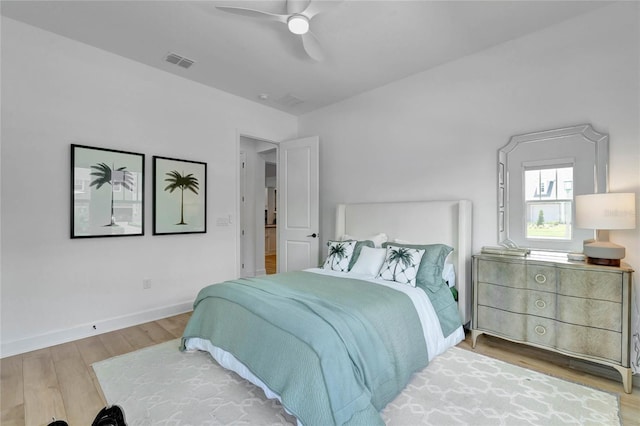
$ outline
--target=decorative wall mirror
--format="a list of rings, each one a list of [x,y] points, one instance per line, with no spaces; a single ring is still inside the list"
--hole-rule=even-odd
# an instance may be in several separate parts
[[[498,242],[505,247],[523,247],[538,250],[571,251],[582,251],[582,241],[594,237],[594,230],[575,229],[574,196],[607,191],[608,179],[608,135],[596,132],[589,124],[566,128],[532,133],[514,136],[498,153]]]

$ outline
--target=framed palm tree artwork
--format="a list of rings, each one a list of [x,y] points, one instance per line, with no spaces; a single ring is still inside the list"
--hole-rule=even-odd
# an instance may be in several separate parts
[[[206,233],[206,201],[207,163],[201,162],[154,156],[153,161],[153,192],[154,196],[153,213],[153,235],[199,233]]]
[[[144,154],[71,144],[71,238],[109,237],[118,236],[135,236],[144,235],[144,180],[145,158]]]

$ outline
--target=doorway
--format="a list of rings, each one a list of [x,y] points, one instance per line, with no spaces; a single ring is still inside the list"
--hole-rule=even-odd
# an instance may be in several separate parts
[[[269,158],[265,158],[265,252],[265,270],[267,275],[274,274],[277,272],[277,164],[276,159],[269,156]],[[262,155],[267,155],[267,152]]]
[[[270,265],[277,260],[277,170],[278,156],[277,145],[273,143],[246,136],[240,136],[240,215],[240,277],[247,277],[259,276],[277,272],[277,263]]]

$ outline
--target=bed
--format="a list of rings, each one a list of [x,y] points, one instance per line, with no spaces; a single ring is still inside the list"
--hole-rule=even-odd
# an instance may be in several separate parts
[[[464,339],[463,325],[470,321],[471,202],[464,200],[394,203],[338,204],[336,211],[335,238],[328,242],[327,260],[318,268],[214,284],[201,289],[194,303],[194,311],[183,335],[181,350],[207,350],[219,364],[262,388],[268,398],[276,398],[303,425],[350,424],[383,424],[379,413],[406,385],[412,374],[426,367],[432,359]]]

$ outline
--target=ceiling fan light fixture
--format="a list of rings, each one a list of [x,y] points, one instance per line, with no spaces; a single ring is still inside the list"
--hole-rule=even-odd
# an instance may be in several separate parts
[[[309,21],[307,17],[303,15],[299,14],[294,14],[288,18],[287,23],[288,29],[294,34],[302,35],[308,32],[309,28]]]

